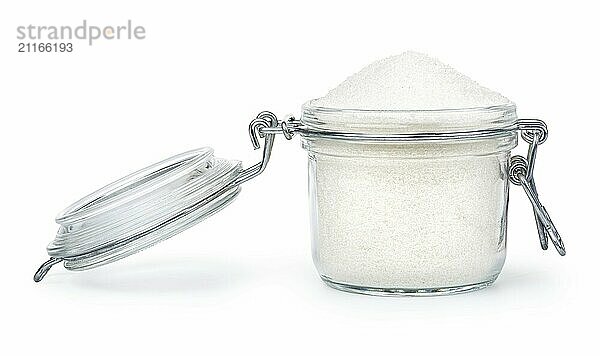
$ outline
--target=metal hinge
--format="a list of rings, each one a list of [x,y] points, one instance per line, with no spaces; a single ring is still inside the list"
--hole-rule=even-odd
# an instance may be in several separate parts
[[[548,131],[546,125],[543,121],[534,119],[529,119],[525,120],[519,120],[517,124],[517,129],[521,131],[521,136],[523,140],[529,144],[527,158],[517,155],[511,157],[509,171],[510,181],[514,184],[523,188],[533,207],[534,215],[537,227],[540,243],[543,250],[547,250],[548,246],[548,240],[552,241],[556,249],[562,257],[566,254],[565,248],[562,239],[550,217],[545,207],[541,204],[538,194],[533,176],[533,172],[538,146],[545,142],[548,135]]]

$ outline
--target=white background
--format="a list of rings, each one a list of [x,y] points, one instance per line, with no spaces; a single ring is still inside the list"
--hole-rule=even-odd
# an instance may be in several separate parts
[[[597,351],[598,291],[598,190],[597,186],[599,47],[598,9],[574,0],[563,6],[507,1],[490,4],[458,2],[400,4],[304,1],[299,3],[162,1],[92,1],[35,1],[3,2],[0,9],[0,103],[2,228],[0,354],[209,354],[247,354],[400,353],[497,354],[508,352],[546,354]],[[550,139],[540,148],[536,173],[539,192],[566,242],[567,256],[540,250],[530,205],[520,187],[511,191],[508,258],[501,276],[491,288],[470,294],[430,298],[379,298],[342,293],[323,286],[311,262],[308,223],[306,157],[297,138],[290,143],[278,137],[270,165],[262,176],[246,184],[235,204],[185,233],[132,257],[95,270],[75,273],[56,265],[41,284],[31,281],[35,269],[46,259],[45,247],[55,234],[54,215],[76,199],[125,174],[176,153],[209,144],[219,156],[255,163],[260,153],[252,151],[245,127],[260,110],[297,114],[302,102],[322,95],[365,64],[409,49],[430,53],[517,103],[520,117],[542,117],[550,127]],[[17,53],[16,27],[22,25],[79,25],[84,18],[92,25],[123,25],[128,19],[146,28],[147,38],[141,41],[99,41],[91,47],[78,40],[71,54]]]

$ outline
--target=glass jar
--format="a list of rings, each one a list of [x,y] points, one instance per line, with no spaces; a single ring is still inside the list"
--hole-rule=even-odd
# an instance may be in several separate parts
[[[348,110],[317,107],[311,102],[304,104],[302,122],[307,128],[303,135],[303,146],[308,152],[310,214],[313,261],[323,281],[336,289],[371,294],[443,294],[477,289],[490,285],[500,273],[506,256],[506,230],[509,184],[510,151],[517,145],[516,110],[513,104],[495,107],[451,110],[397,111]]]
[[[537,147],[547,139],[546,125],[540,120],[518,120],[514,104],[483,108],[404,111],[343,110],[316,106],[312,100],[304,105],[301,119],[288,118],[280,122],[272,112],[261,112],[248,126],[254,149],[263,148],[261,161],[244,169],[239,161],[214,157],[212,148],[202,148],[177,155],[136,172],[85,197],[65,210],[55,219],[60,226],[55,239],[48,246],[49,259],[35,272],[34,281],[40,282],[54,264],[62,263],[68,270],[83,270],[102,266],[143,250],[188,228],[223,209],[239,195],[242,184],[261,174],[268,164],[276,135],[280,134],[289,140],[299,134],[308,153],[310,214],[313,259],[321,278],[329,285],[340,290],[379,295],[419,295],[444,294],[478,289],[491,284],[500,273],[506,254],[506,234],[509,182],[522,186],[533,207],[541,246],[546,250],[550,239],[561,255],[565,254],[564,245],[546,210],[540,203],[533,178],[533,171]],[[529,146],[527,157],[511,156],[519,132]]]

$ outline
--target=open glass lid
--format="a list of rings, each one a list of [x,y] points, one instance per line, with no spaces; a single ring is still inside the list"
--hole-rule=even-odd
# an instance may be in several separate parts
[[[239,194],[240,186],[233,184],[242,171],[240,162],[213,157],[213,149],[207,147],[179,154],[138,171],[114,182],[85,197],[68,207],[57,216],[56,221],[60,226],[55,239],[47,247],[48,254],[52,257],[52,262],[64,261],[64,265],[67,269],[76,270],[88,269],[109,263],[130,255],[176,234],[184,230],[221,209],[233,200]],[[40,279],[44,276],[35,274]]]
[[[255,149],[260,148],[259,138],[264,138],[262,161],[244,170],[241,162],[214,157],[212,148],[206,147],[182,153],[135,172],[100,189],[69,206],[57,216],[56,221],[60,226],[54,240],[48,245],[47,250],[50,259],[41,266],[34,275],[34,280],[39,283],[54,264],[64,261],[64,267],[70,270],[85,270],[110,263],[133,254],[177,234],[219,211],[230,203],[240,192],[242,183],[262,173],[268,163],[274,140],[275,132],[267,133],[268,129],[279,131],[281,127],[274,114],[262,111],[251,123],[249,128],[251,140]]]

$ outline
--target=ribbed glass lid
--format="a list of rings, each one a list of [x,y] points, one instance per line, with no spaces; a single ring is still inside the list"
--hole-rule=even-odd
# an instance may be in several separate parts
[[[55,220],[60,226],[55,238],[46,248],[50,258],[39,267],[34,275],[34,281],[41,281],[53,265],[63,262],[66,269],[81,270],[97,267],[131,255],[170,237],[190,227],[224,208],[240,193],[242,184],[260,175],[265,169],[269,161],[276,133],[282,133],[290,140],[292,132],[272,112],[264,111],[251,121],[248,130],[253,149],[263,148],[261,161],[246,168],[238,161],[214,157],[212,148],[206,147],[186,152],[164,160],[133,173],[106,186],[74,203],[61,212]]]
[[[213,157],[213,149],[206,147],[180,154],[152,165],[116,181],[74,203],[58,215],[56,221],[60,226],[55,239],[47,247],[48,254],[56,260],[64,261],[65,268],[73,270],[81,270],[95,267],[109,263],[133,254],[170,237],[184,230],[220,210],[234,199],[240,191],[240,186],[234,183],[242,170],[240,162]]]

